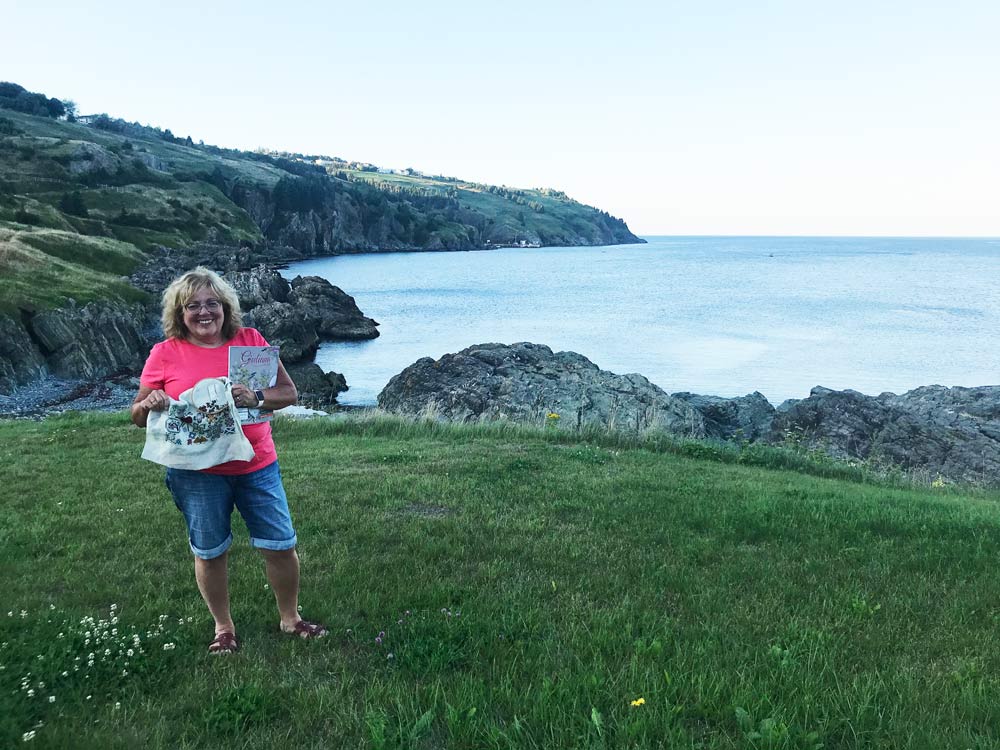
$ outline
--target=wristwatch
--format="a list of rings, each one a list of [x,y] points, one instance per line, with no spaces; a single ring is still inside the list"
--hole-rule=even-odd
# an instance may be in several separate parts
[[[257,406],[259,407],[263,403],[264,399],[264,391],[259,389],[254,391],[254,394],[258,402]]]

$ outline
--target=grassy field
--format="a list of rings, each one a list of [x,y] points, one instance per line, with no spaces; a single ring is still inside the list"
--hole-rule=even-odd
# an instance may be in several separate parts
[[[239,522],[232,557],[233,606],[245,650],[232,658],[208,657],[211,624],[195,588],[182,522],[162,482],[162,469],[138,459],[144,435],[121,415],[73,415],[40,422],[0,422],[0,561],[4,600],[0,618],[0,746],[194,748],[994,748],[1000,746],[1000,577],[996,573],[1000,536],[997,494],[882,484],[859,470],[815,463],[776,450],[754,451],[507,428],[413,425],[388,419],[278,421],[274,430],[301,545],[304,614],[327,621],[333,634],[316,643],[282,637],[263,572]],[[827,478],[776,467],[796,465]]]

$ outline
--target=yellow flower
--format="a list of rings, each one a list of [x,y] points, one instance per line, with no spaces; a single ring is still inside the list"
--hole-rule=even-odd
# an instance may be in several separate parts
[[[645,699],[641,697],[635,700],[632,700],[630,705],[633,707],[638,707],[644,705],[646,701],[645,700]]]
[[[560,419],[560,415],[556,413],[552,412],[551,412],[549,413],[548,413],[546,418],[550,420],[556,420]]]
[[[931,483],[931,486],[937,488],[941,488],[945,486],[945,483],[941,475],[939,474],[936,480]]]

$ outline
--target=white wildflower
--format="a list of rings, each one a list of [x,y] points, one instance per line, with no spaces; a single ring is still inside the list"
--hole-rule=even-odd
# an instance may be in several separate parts
[[[54,703],[56,702],[56,698],[54,695],[50,695],[48,699],[49,704],[50,703]]]
[[[33,740],[36,734],[35,730],[31,730],[26,732],[22,735],[22,741],[27,742]]]
[[[174,650],[175,648],[175,643],[171,642],[169,643],[165,643],[163,646],[163,650],[167,651],[168,650]]]

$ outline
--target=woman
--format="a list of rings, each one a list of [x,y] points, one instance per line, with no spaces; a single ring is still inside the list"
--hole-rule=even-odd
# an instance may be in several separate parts
[[[232,461],[199,471],[168,468],[166,483],[187,524],[191,549],[195,556],[195,575],[200,592],[215,622],[215,637],[208,646],[211,654],[234,653],[241,648],[230,612],[228,584],[228,550],[232,542],[230,519],[234,504],[246,522],[253,545],[263,553],[267,575],[275,596],[283,632],[307,638],[319,638],[327,633],[322,625],[301,619],[298,610],[299,568],[294,531],[282,482],[269,422],[246,425],[243,429],[255,452],[252,461]],[[268,344],[257,330],[243,327],[237,295],[231,286],[214,272],[200,266],[176,279],[163,293],[162,324],[166,340],[154,345],[140,377],[140,388],[131,408],[132,422],[145,428],[150,410],[165,410],[170,401],[204,378],[228,375],[228,345],[263,346]],[[275,386],[256,392],[242,385],[233,385],[232,392],[237,407],[277,409],[296,403],[298,390],[280,363]]]

